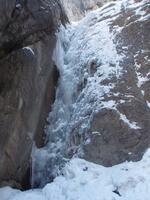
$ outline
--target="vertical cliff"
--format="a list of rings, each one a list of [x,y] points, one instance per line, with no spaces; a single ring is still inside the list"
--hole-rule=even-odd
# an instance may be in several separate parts
[[[36,139],[37,144],[41,146],[42,138],[41,136],[43,131],[47,115],[50,110],[50,106],[53,102],[55,98],[55,87],[56,87],[59,74],[56,66],[52,59],[53,50],[55,46],[56,40],[55,33],[60,24],[66,23],[67,18],[59,1],[28,0],[24,1],[20,0],[16,1],[0,0],[0,185],[11,185],[17,187],[24,187],[28,185],[30,175],[31,152],[34,139]]]

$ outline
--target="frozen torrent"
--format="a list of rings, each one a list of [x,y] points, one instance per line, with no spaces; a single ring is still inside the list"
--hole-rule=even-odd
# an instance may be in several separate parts
[[[114,86],[113,84],[106,85],[100,84],[106,79],[113,76],[118,80],[121,75],[121,68],[119,63],[122,59],[123,55],[118,55],[113,41],[114,37],[109,30],[109,26],[107,21],[103,21],[98,24],[95,23],[95,27],[90,30],[89,27],[89,23],[94,22],[95,14],[99,17],[99,21],[102,17],[97,13],[91,13],[84,20],[79,23],[74,23],[68,26],[66,31],[62,26],[57,36],[57,43],[53,58],[55,63],[59,70],[60,74],[60,78],[56,96],[56,99],[51,112],[48,118],[48,125],[45,130],[46,134],[46,140],[47,142],[44,148],[40,149],[34,149],[32,157],[33,167],[32,181],[33,185],[40,184],[41,187],[47,182],[55,177],[60,173],[64,163],[67,161],[67,157],[72,153],[76,156],[82,156],[82,143],[86,143],[90,142],[87,134],[85,141],[80,141],[78,146],[73,146],[69,144],[71,131],[80,124],[79,134],[84,134],[88,128],[92,119],[94,113],[98,112],[103,107],[113,107],[115,110],[115,102],[112,101],[108,102],[103,101],[104,94],[108,94]],[[95,73],[94,68],[99,63],[99,67]],[[98,37],[93,37],[95,33]],[[80,87],[84,87],[81,91]],[[84,51],[85,47],[87,51]]]
[[[46,146],[38,150],[35,146],[33,149],[32,158],[32,186],[44,186],[48,182],[57,176],[60,172],[60,170],[66,161],[65,156],[65,150],[67,141],[67,137],[71,115],[73,108],[73,92],[75,91],[74,86],[74,81],[76,78],[69,67],[69,66],[65,65],[65,60],[64,62],[66,52],[69,44],[69,36],[63,26],[57,34],[57,42],[55,50],[53,55],[53,59],[55,63],[58,68],[60,75],[60,77],[57,89],[55,102],[49,115],[47,120],[49,125],[45,128],[46,140]]]
[[[97,113],[103,108],[111,109],[118,114],[121,121],[127,125],[130,129],[137,130],[141,129],[140,124],[137,123],[136,119],[132,121],[118,109],[117,104],[132,100],[132,96],[127,95],[125,99],[119,101],[103,99],[105,95],[109,96],[114,90],[118,81],[122,78],[123,72],[122,61],[126,56],[123,52],[119,54],[117,48],[116,34],[122,31],[122,27],[114,26],[113,32],[111,29],[112,22],[122,10],[126,7],[130,9],[137,7],[137,14],[139,17],[138,21],[145,20],[149,17],[144,15],[144,11],[140,11],[139,7],[147,1],[138,2],[133,5],[133,1],[124,1],[113,2],[113,6],[106,5],[103,7],[89,13],[80,22],[73,22],[65,27],[61,26],[57,34],[57,42],[53,56],[53,60],[59,71],[60,76],[57,88],[55,101],[50,112],[47,120],[48,124],[45,128],[45,133],[46,137],[45,146],[41,148],[34,147],[32,153],[32,188],[39,187],[44,189],[34,189],[24,192],[6,187],[0,190],[0,195],[3,200],[25,200],[29,199],[34,200],[150,200],[150,149],[146,152],[142,160],[137,162],[126,162],[108,168],[83,160],[84,155],[83,146],[90,143],[90,138],[87,131],[96,112]],[[139,87],[148,79],[142,79],[141,74],[137,73]],[[76,132],[76,127],[78,127],[78,138],[70,134]],[[113,96],[118,96],[117,91]],[[105,84],[110,79],[109,84]]]

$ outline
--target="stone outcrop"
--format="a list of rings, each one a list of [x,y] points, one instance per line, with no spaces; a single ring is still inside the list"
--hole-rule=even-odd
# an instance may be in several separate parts
[[[150,76],[149,66],[150,64],[149,41],[149,31],[150,21],[148,20],[149,8],[149,3],[146,1],[135,1],[135,5],[130,2],[111,3],[106,7],[89,15],[77,26],[77,30],[72,37],[71,46],[68,51],[68,55],[73,55],[72,61],[77,61],[76,65],[79,69],[77,73],[76,69],[73,74],[78,73],[80,78],[77,88],[77,94],[73,112],[71,116],[69,131],[70,138],[68,138],[70,151],[68,155],[72,155],[77,154],[89,161],[107,166],[111,166],[129,160],[138,161],[150,145]],[[113,47],[111,50],[112,40],[113,42]],[[69,64],[73,67],[65,57]],[[78,39],[78,44],[75,43]],[[72,47],[75,45],[74,50]]]
[[[122,77],[116,84],[116,87],[110,92],[113,94],[104,97],[106,101],[116,101],[118,105],[117,106],[118,111],[124,115],[124,120],[115,110],[103,109],[95,115],[91,123],[91,127],[89,132],[91,140],[91,143],[85,147],[85,155],[86,159],[102,164],[106,166],[111,166],[125,161],[126,160],[132,160],[136,161],[140,159],[145,151],[150,145],[150,108],[149,104],[150,100],[150,58],[149,45],[150,36],[149,32],[150,22],[146,16],[149,14],[149,6],[146,0],[144,6],[140,5],[137,9],[133,8],[126,8],[122,6],[122,11],[112,23],[111,31],[113,31],[115,26],[122,28],[121,32],[116,34],[115,43],[117,43],[117,50],[118,54],[124,54],[125,57],[122,60],[122,66],[124,70]],[[128,125],[128,120],[131,122],[136,122],[137,126]],[[138,9],[139,9],[145,14],[141,17],[140,12],[136,15]],[[111,83],[115,82],[112,78]],[[118,96],[114,95],[118,93]],[[91,134],[95,132],[96,134]]]
[[[57,68],[53,62],[52,58],[53,50],[55,46],[56,39],[54,34],[60,24],[67,22],[67,18],[59,1],[52,0],[48,1],[42,0],[29,0],[24,1],[20,0],[0,0],[0,186],[9,185],[22,188],[22,187],[26,187],[29,182],[31,168],[30,164],[31,160],[31,152],[34,139],[36,139],[37,145],[41,145],[42,141],[41,135],[44,128],[47,115],[50,110],[50,106],[53,102],[55,98],[55,89],[59,75]]]

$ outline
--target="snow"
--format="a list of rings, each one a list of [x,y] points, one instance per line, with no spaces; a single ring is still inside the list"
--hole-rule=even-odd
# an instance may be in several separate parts
[[[1,200],[64,200],[149,200],[150,194],[150,148],[145,154],[142,160],[138,162],[127,162],[108,168],[88,162],[82,159],[77,158],[73,158],[70,162],[67,163],[63,170],[63,175],[58,176],[52,183],[46,185],[43,189],[39,189],[31,190],[23,192],[12,189],[8,187],[0,189],[0,194]]]
[[[128,123],[128,126],[132,129],[140,129],[142,128],[138,126],[136,122],[131,122],[127,119],[126,115],[125,115],[121,113],[119,113],[120,115],[120,119],[123,120],[127,125]]]
[[[21,8],[21,4],[16,4],[16,8]]]
[[[35,55],[35,54],[32,48],[28,47],[24,47],[23,49],[25,49],[29,51],[34,55]]]
[[[150,109],[150,102],[148,100],[147,103],[147,105]]]
[[[145,82],[149,81],[149,78],[148,77],[144,77],[139,74],[138,75],[138,82],[139,80],[138,85],[139,89],[144,83],[145,85]]]
[[[0,188],[0,194],[1,200],[9,200],[10,198],[10,200],[17,194],[21,193],[21,191],[13,189],[9,187],[3,187],[5,188]]]

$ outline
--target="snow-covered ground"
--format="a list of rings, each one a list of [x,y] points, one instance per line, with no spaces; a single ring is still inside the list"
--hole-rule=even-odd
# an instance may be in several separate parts
[[[42,189],[31,190],[24,192],[18,190],[14,190],[8,187],[0,189],[0,199],[3,200],[149,200],[150,198],[150,150],[148,150],[141,161],[133,163],[134,162],[128,162],[108,168],[103,167],[99,165],[94,164],[81,159],[76,158],[72,159],[69,163],[67,163],[63,171],[63,175],[56,178],[52,183],[48,184]]]

